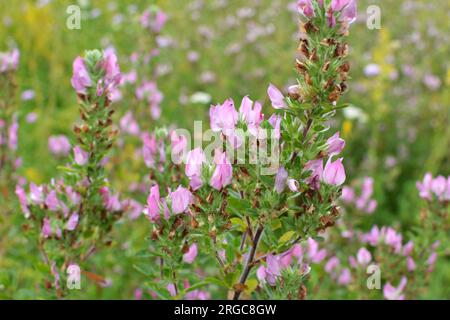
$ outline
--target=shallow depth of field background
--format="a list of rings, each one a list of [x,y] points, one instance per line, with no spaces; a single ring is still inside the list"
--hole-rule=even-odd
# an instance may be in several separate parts
[[[244,94],[265,103],[265,108],[270,108],[265,90],[270,82],[282,87],[295,81],[294,60],[297,43],[295,36],[297,14],[291,10],[293,0],[197,0],[125,1],[111,0],[81,1],[83,16],[81,30],[69,30],[66,26],[66,7],[78,1],[14,1],[0,0],[0,52],[17,45],[21,52],[18,76],[20,111],[19,155],[24,159],[20,175],[37,183],[43,183],[59,174],[56,167],[65,161],[54,158],[48,150],[48,136],[62,133],[72,139],[71,127],[78,118],[76,96],[70,84],[72,60],[86,49],[114,47],[118,54],[122,71],[129,72],[129,57],[137,47],[136,33],[140,32],[139,14],[150,5],[157,3],[170,17],[161,34],[166,45],[159,59],[160,75],[158,87],[164,94],[161,119],[156,123],[148,118],[153,127],[172,124],[192,130],[194,120],[207,119],[210,104],[232,97],[238,103]],[[390,224],[407,232],[409,225],[418,220],[421,204],[415,184],[427,171],[448,176],[450,172],[450,126],[449,5],[444,1],[412,0],[360,0],[358,4],[359,20],[351,27],[350,44],[351,79],[345,100],[352,105],[351,112],[340,112],[334,125],[348,142],[344,154],[348,181],[370,175],[375,179],[375,197],[379,204],[375,214],[367,217],[367,226]],[[0,298],[39,298],[43,274],[38,251],[21,234],[22,215],[2,215],[0,207]],[[102,269],[96,272],[110,275],[113,285],[106,289],[100,289],[83,282],[83,290],[73,295],[80,298],[132,298],[134,290],[144,279],[134,268],[137,252],[145,247],[145,220],[129,221],[125,219],[116,226],[113,246],[94,257],[102,262]],[[448,256],[440,258],[434,279],[426,296],[432,298],[450,298],[450,262]],[[365,9],[371,4],[380,5],[382,17],[380,30],[367,30]],[[118,189],[133,181],[133,176],[123,172],[115,172],[112,183]],[[199,91],[212,96],[211,102],[206,104],[197,103],[189,98]],[[363,70],[368,64],[376,64],[380,70],[378,76],[368,77]],[[20,102],[20,94],[26,90],[34,90],[35,98]],[[29,124],[25,117],[32,112],[37,114],[37,121]],[[187,57],[192,51],[199,54],[198,62],[190,62]],[[120,101],[118,115],[126,113],[126,101]]]

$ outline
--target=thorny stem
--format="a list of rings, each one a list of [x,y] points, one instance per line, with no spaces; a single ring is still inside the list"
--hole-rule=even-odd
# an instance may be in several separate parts
[[[253,265],[255,255],[260,241],[261,236],[263,232],[264,228],[261,224],[258,228],[252,241],[250,252],[247,258],[243,272],[240,278],[239,284],[244,285],[254,264]],[[240,288],[236,289],[234,293],[233,300],[238,300],[242,291]]]

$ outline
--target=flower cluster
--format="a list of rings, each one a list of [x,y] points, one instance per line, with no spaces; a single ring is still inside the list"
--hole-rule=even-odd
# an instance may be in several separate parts
[[[205,149],[197,147],[180,156],[185,162],[184,174],[189,184],[189,189],[182,184],[174,193],[169,189],[165,198],[161,198],[159,185],[155,184],[151,187],[144,213],[152,223],[152,255],[158,256],[159,268],[154,270],[159,275],[160,281],[154,290],[165,289],[182,297],[180,273],[192,263],[202,264],[214,259],[221,270],[220,274],[215,273],[216,281],[233,292],[234,300],[244,294],[252,294],[259,284],[254,280],[255,272],[262,285],[267,283],[266,292],[269,296],[276,293],[283,270],[292,270],[291,276],[282,279],[290,285],[290,292],[303,292],[303,281],[308,272],[307,264],[297,268],[288,268],[294,259],[301,260],[300,241],[308,239],[308,257],[316,263],[325,257],[313,238],[334,224],[339,214],[337,200],[346,177],[341,153],[346,143],[338,134],[328,135],[327,123],[341,106],[337,101],[344,92],[349,65],[345,60],[347,53],[345,20],[341,8],[334,7],[332,14],[337,21],[325,28],[321,27],[327,19],[327,9],[313,1],[316,14],[303,23],[297,65],[299,75],[298,84],[290,87],[287,97],[271,83],[267,91],[275,113],[267,119],[262,112],[262,104],[244,96],[238,112],[231,98],[210,108],[210,125],[215,141]],[[145,142],[149,167],[154,168],[159,154],[158,140],[147,136]],[[304,294],[294,296],[303,298]],[[270,157],[267,148],[271,150]]]
[[[0,194],[0,200],[4,194],[7,198],[10,193],[12,182],[15,178],[15,172],[21,163],[21,159],[16,157],[16,152],[18,148],[18,132],[19,128],[15,96],[16,92],[15,73],[18,67],[20,54],[17,48],[9,52],[0,52],[0,189],[6,190]]]
[[[444,176],[440,175],[435,178],[434,179],[431,173],[427,173],[421,182],[417,182],[416,186],[419,191],[420,198],[430,201],[434,198],[441,202],[450,202],[450,175],[446,179]]]
[[[372,214],[376,209],[377,205],[377,201],[373,197],[374,188],[373,186],[374,182],[373,178],[369,177],[365,177],[361,185],[361,191],[359,195],[355,194],[355,189],[349,186],[344,186],[342,190],[342,201],[347,205],[352,204],[359,210],[364,212],[368,214]]]
[[[86,52],[85,56],[76,58],[73,65],[72,85],[80,99],[80,111],[82,122],[74,126],[74,130],[78,144],[73,149],[72,163],[67,167],[62,168],[66,174],[64,179],[53,180],[49,185],[37,185],[31,182],[28,194],[20,183],[16,187],[16,193],[26,220],[26,228],[30,237],[36,240],[40,250],[54,277],[54,286],[57,296],[63,296],[65,287],[58,285],[62,279],[60,275],[70,265],[83,264],[93,253],[109,242],[106,238],[112,227],[113,222],[125,212],[141,211],[139,204],[131,200],[120,201],[119,196],[110,190],[105,174],[104,165],[107,152],[112,147],[117,130],[112,127],[112,117],[114,109],[111,103],[110,94],[117,86],[121,77],[115,54],[111,52],[102,52],[95,50]],[[49,148],[56,154],[67,155],[70,151],[70,144],[67,138],[62,135],[49,138]],[[59,251],[51,250],[56,244],[60,247]]]

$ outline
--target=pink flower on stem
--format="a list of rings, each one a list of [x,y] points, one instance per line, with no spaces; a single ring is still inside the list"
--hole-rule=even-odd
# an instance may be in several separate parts
[[[79,217],[78,213],[74,212],[69,218],[69,219],[66,224],[65,229],[69,231],[71,231],[75,230],[78,224],[79,218]]]
[[[275,189],[277,193],[281,193],[284,191],[286,184],[288,176],[288,173],[283,166],[278,169],[278,171],[275,178]]]
[[[340,186],[341,185],[345,182],[346,176],[344,167],[342,163],[342,161],[343,157],[338,159],[333,162],[331,162],[331,158],[329,158],[324,168],[322,180],[326,183],[330,185]]]
[[[173,297],[177,295],[177,291],[175,285],[172,283],[171,283],[166,286],[168,287],[166,287],[170,295]]]
[[[341,272],[337,280],[339,285],[343,286],[348,285],[351,281],[351,273],[349,269],[348,268],[344,268]]]
[[[33,183],[31,183],[30,186],[30,199],[33,204],[39,205],[44,203],[45,201],[44,195],[43,188],[42,186],[38,186]]]
[[[281,137],[281,125],[282,117],[278,115],[274,114],[272,114],[272,115],[268,120],[269,124],[274,128],[274,132],[272,133],[272,137],[275,139],[280,139]]]
[[[355,198],[355,194],[354,190],[351,187],[345,186],[342,189],[342,193],[341,198],[344,203],[349,203],[353,202]]]
[[[156,33],[159,33],[165,24],[167,20],[167,16],[162,10],[156,9],[149,9],[145,11],[144,12],[140,19],[141,25],[145,28],[150,30]]]
[[[214,160],[216,167],[210,181],[210,185],[215,189],[219,191],[224,187],[231,184],[232,178],[232,166],[230,162],[227,157],[225,152],[222,152],[218,149],[215,150]]]
[[[404,300],[405,296],[402,293],[407,283],[407,278],[403,276],[398,287],[397,288],[392,286],[390,282],[386,283],[383,288],[383,292],[385,299],[390,300]]]
[[[322,179],[323,173],[323,159],[314,159],[316,160],[311,160],[306,163],[304,169],[306,171],[311,171],[311,175],[306,179],[306,181],[312,188],[316,190],[320,188],[320,180]]]
[[[202,179],[201,181],[202,171],[202,167],[206,160],[205,156],[203,152],[200,147],[198,147],[188,152],[186,158],[185,174],[190,180],[190,186],[195,190],[199,189],[202,185]]]
[[[186,212],[188,209],[193,200],[193,196],[189,190],[181,186],[179,186],[176,191],[172,192],[168,195],[171,200],[171,206],[173,214],[178,214]]]
[[[20,53],[18,49],[15,49],[9,52],[0,52],[0,73],[8,72],[9,71],[13,71],[17,70],[18,65],[20,56]]]
[[[416,186],[419,191],[419,194],[421,198],[428,200],[431,200],[432,198],[431,192],[431,188],[433,180],[432,174],[431,173],[427,173],[424,177],[422,182],[418,182],[417,181]]]
[[[335,256],[334,256],[329,259],[324,268],[327,273],[330,273],[339,266],[340,262],[339,258],[338,258]]]
[[[372,255],[371,254],[367,249],[363,247],[362,249],[361,247],[357,253],[357,259],[358,263],[362,266],[364,266],[370,263],[372,259]]]
[[[338,154],[342,151],[345,146],[345,141],[339,136],[339,132],[337,132],[331,137],[327,140],[327,152],[329,156],[333,156]]]
[[[312,0],[298,0],[297,3],[298,10],[305,16],[309,18],[313,17],[314,15],[314,10],[312,2]]]
[[[272,84],[270,84],[267,91],[269,97],[271,101],[272,105],[275,109],[283,109],[287,108],[287,104],[286,104],[284,95]]]
[[[51,153],[57,156],[66,156],[69,154],[71,147],[70,143],[68,139],[65,135],[58,135],[54,136],[50,136],[48,140],[48,147]]]
[[[57,211],[59,207],[59,201],[57,197],[56,192],[53,190],[49,192],[45,200],[45,204],[50,211]]]
[[[15,191],[16,194],[19,200],[20,206],[25,218],[29,218],[30,216],[30,211],[28,208],[26,193],[24,189],[19,185],[17,185]]]
[[[83,58],[82,58],[78,56],[74,61],[73,64],[73,75],[71,81],[72,86],[78,94],[87,94],[87,90],[86,89],[92,86],[92,81],[90,77]]]
[[[238,120],[238,114],[234,107],[234,103],[232,99],[228,99],[221,105],[211,106],[210,111],[210,123],[211,129],[215,132],[222,132],[226,136],[227,136],[233,133]]]
[[[52,234],[52,230],[49,218],[45,217],[43,220],[42,228],[41,231],[41,235],[45,238],[47,238],[51,236]]]
[[[264,116],[261,112],[262,108],[261,104],[258,102],[253,103],[253,101],[247,96],[245,96],[242,101],[240,107],[239,112],[242,118],[248,125],[250,131],[253,131],[255,134],[257,129],[264,118]]]
[[[151,187],[149,197],[148,195],[147,201],[147,205],[143,211],[144,215],[148,216],[151,221],[155,221],[159,220],[160,214],[160,202],[161,204],[159,189],[159,187],[156,183],[155,185]]]
[[[75,146],[73,149],[75,163],[79,165],[79,166],[83,166],[87,164],[88,160],[88,153],[78,146]]]
[[[269,254],[266,259],[267,265],[266,270],[265,268],[266,278],[267,282],[271,285],[274,286],[278,277],[281,276],[281,268],[279,260],[275,255]]]
[[[197,244],[195,243],[191,245],[188,250],[183,256],[183,260],[185,263],[192,264],[194,261],[198,253],[198,251]]]
[[[178,135],[174,130],[170,135],[171,143],[171,156],[172,160],[174,163],[179,164],[182,160],[187,150],[187,144],[188,144],[186,136],[182,135]]]

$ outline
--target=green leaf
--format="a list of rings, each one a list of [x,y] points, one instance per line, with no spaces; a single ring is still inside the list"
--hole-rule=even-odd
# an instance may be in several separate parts
[[[258,285],[258,281],[255,279],[249,279],[245,284],[247,287],[245,291],[246,294],[250,294],[256,289]]]
[[[241,219],[236,217],[234,217],[230,219],[231,224],[237,228],[237,230],[244,232],[246,230],[247,226],[245,222]]]
[[[292,238],[295,234],[295,232],[293,231],[289,231],[287,232],[280,237],[278,241],[279,241],[280,244],[283,244],[291,240]]]

